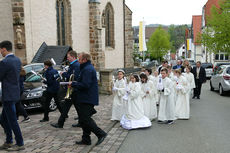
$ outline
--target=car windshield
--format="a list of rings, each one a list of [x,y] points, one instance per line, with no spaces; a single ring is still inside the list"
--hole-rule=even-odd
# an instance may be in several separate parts
[[[40,76],[33,74],[32,74],[24,81],[27,82],[41,82],[41,80],[42,80]]]

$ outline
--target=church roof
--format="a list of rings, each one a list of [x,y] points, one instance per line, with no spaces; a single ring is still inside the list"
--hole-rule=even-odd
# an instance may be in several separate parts
[[[53,58],[57,65],[61,65],[64,61],[66,58],[68,51],[72,50],[73,49],[69,46],[49,46],[44,42],[43,42],[33,59],[31,63],[42,63],[46,60]]]

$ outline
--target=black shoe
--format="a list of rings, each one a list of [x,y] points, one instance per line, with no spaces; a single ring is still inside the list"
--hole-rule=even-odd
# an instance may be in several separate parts
[[[195,99],[196,96],[193,96],[192,99]]]
[[[44,119],[40,120],[40,122],[48,122],[50,120],[48,119]]]
[[[157,123],[159,124],[163,124],[167,122],[159,120],[158,120]]]
[[[56,128],[62,128],[64,127],[60,125],[57,123],[51,123],[50,125]]]
[[[91,145],[91,142],[87,142],[80,140],[82,141],[76,141],[75,144],[82,145]]]
[[[107,134],[105,132],[105,135],[100,137],[98,137],[98,140],[96,144],[97,145],[101,144],[104,140],[106,138]]]
[[[200,99],[199,95],[197,98],[198,99]]]
[[[173,124],[175,122],[173,120],[169,120],[168,119],[167,124]]]
[[[72,124],[72,127],[81,127],[81,124],[77,123],[78,124]]]

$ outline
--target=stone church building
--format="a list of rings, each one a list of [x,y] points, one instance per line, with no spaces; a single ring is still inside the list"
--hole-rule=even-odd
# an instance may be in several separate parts
[[[51,46],[57,46],[55,45],[63,46],[67,45],[72,47],[76,52],[89,52],[92,56],[92,62],[97,69],[107,69],[116,68],[133,67],[133,60],[132,56],[133,48],[132,12],[126,5],[125,0],[0,0],[0,22],[1,20],[0,29],[0,41],[5,40],[11,40],[14,44],[14,48],[15,54],[21,58],[25,62],[29,64],[43,42]]]

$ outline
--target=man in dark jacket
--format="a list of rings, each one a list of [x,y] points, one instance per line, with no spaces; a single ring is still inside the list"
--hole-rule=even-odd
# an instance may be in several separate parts
[[[61,114],[62,112],[62,108],[61,108],[58,96],[58,94],[60,86],[58,81],[57,80],[59,77],[58,71],[53,68],[52,66],[52,62],[49,60],[48,60],[44,62],[44,66],[46,70],[44,74],[44,76],[46,79],[47,80],[42,82],[46,84],[47,84],[47,88],[45,92],[46,99],[44,105],[44,118],[39,122],[44,122],[49,121],[49,115],[48,117],[49,112],[49,108],[50,104],[52,98],[54,98],[56,105],[57,103],[57,107],[59,110]]]
[[[6,139],[5,143],[1,146],[0,145],[0,150],[4,149],[10,151],[15,151],[24,150],[24,144],[20,128],[17,121],[16,114],[15,103],[20,100],[19,76],[21,67],[21,63],[20,59],[15,56],[12,52],[12,43],[9,41],[4,41],[0,43],[0,51],[3,57],[5,57],[0,63],[0,80],[2,83],[2,102],[3,106],[1,118],[1,123],[4,129],[4,131],[6,135]],[[12,130],[15,135],[16,145],[13,145],[13,141]]]
[[[192,73],[193,73],[195,82],[196,88],[194,88],[194,91],[193,100],[196,96],[198,100],[199,98],[200,100],[200,96],[202,84],[206,82],[206,72],[204,68],[202,66],[201,68],[201,63],[199,60],[196,64],[196,67],[193,68]]]
[[[89,145],[91,144],[91,140],[90,135],[92,131],[98,138],[98,142],[95,144],[98,145],[103,142],[105,138],[107,135],[103,130],[99,128],[95,122],[91,117],[96,111],[95,112],[94,106],[99,104],[98,85],[96,71],[91,63],[90,59],[90,55],[85,53],[80,53],[79,57],[80,69],[80,74],[78,79],[77,82],[72,82],[72,87],[74,87],[77,92],[76,97],[76,102],[79,103],[79,121],[82,127],[83,133],[82,140],[80,141],[76,141],[76,144],[83,145]]]
[[[63,78],[65,78],[67,82],[68,80],[69,82],[70,75],[73,74],[74,74],[74,79],[76,82],[79,76],[80,69],[80,65],[77,59],[77,53],[75,51],[71,51],[67,53],[67,58],[70,63],[70,65],[68,71],[66,72],[61,73]],[[59,118],[58,121],[58,123],[53,123],[50,125],[56,128],[63,128],[63,127],[65,120],[65,119],[68,115],[68,113],[73,103],[79,117],[78,110],[79,107],[77,103],[75,103],[75,96],[71,96],[71,100],[66,100],[63,108],[63,112]],[[80,125],[79,123],[71,125],[74,127],[80,127]],[[72,94],[73,95],[77,94],[75,89]]]

